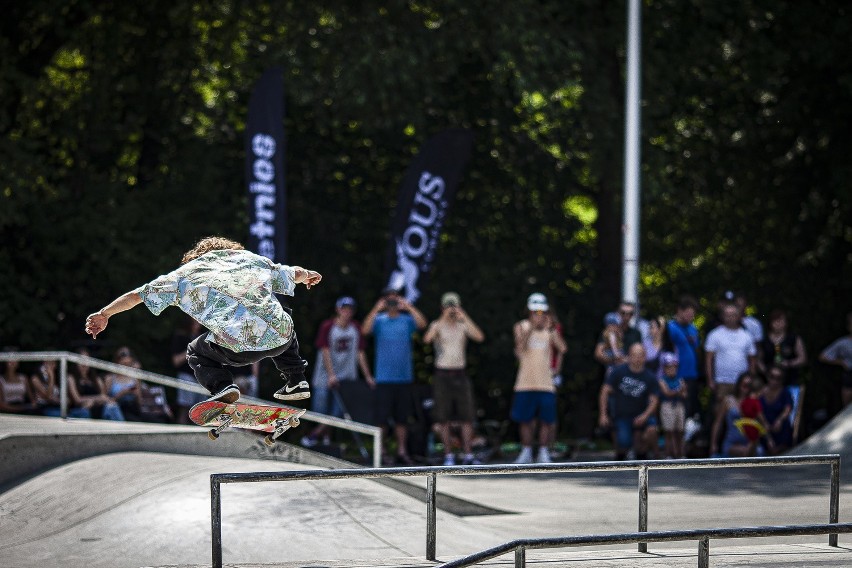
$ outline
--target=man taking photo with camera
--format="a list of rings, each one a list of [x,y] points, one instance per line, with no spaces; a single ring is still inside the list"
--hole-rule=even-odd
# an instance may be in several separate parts
[[[461,433],[461,442],[463,453],[462,464],[475,466],[478,462],[472,454],[473,424],[475,413],[472,385],[466,373],[466,347],[468,339],[480,343],[484,340],[483,332],[462,308],[459,295],[454,292],[447,292],[442,296],[441,303],[442,312],[440,318],[431,323],[424,337],[424,343],[432,344],[435,352],[433,390],[435,404],[433,412],[444,446],[445,457],[444,465],[455,465],[455,457],[452,451],[451,422],[458,422]]]

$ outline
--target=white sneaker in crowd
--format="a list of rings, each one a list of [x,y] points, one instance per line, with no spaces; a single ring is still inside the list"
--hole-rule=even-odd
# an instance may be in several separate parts
[[[543,446],[539,448],[536,460],[537,463],[552,463],[552,459],[547,448]]]
[[[476,458],[473,454],[465,454],[462,460],[462,465],[482,465],[482,462]]]
[[[513,463],[518,464],[529,464],[533,463],[532,447],[527,446],[523,446],[520,453]]]

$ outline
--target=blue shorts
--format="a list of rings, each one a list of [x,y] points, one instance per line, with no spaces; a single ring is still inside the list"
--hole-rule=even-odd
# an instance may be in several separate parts
[[[634,431],[643,431],[648,428],[657,426],[657,418],[651,415],[646,421],[644,426],[638,427],[633,425],[634,418],[617,418],[613,420],[613,427],[615,435],[616,444],[619,449],[628,449],[633,447],[633,437]]]
[[[513,421],[520,423],[530,422],[537,417],[542,423],[549,424],[553,424],[556,420],[556,398],[554,393],[541,391],[517,391],[514,395],[510,416]]]

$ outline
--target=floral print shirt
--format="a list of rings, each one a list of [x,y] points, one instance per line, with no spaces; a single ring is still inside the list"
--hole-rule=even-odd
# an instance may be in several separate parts
[[[293,296],[295,285],[295,270],[291,267],[274,263],[268,258],[243,250],[217,250],[203,255],[137,289],[145,305],[156,316],[169,306],[177,306],[211,331],[206,339],[236,352],[251,351],[264,351],[285,345],[294,335],[292,319],[275,297],[274,292]]]

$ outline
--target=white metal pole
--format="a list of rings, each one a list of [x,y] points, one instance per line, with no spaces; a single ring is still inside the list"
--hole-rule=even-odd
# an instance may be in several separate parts
[[[622,301],[638,303],[639,255],[641,176],[640,136],[641,122],[641,0],[628,0],[627,50],[627,74],[625,112],[625,147],[624,180]]]

